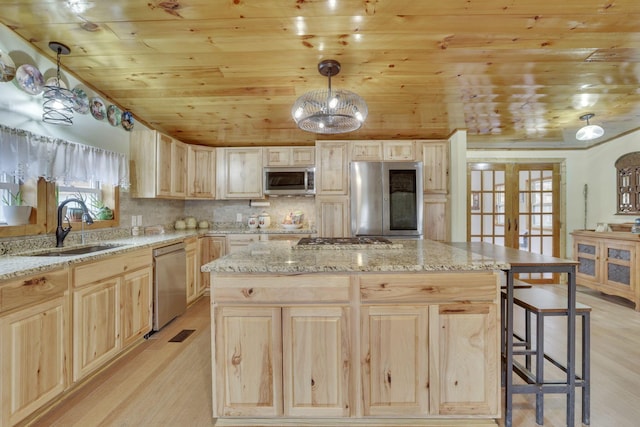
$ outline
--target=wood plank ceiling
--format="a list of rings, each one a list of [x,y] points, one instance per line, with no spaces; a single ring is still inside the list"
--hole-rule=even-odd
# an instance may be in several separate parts
[[[583,113],[595,113],[591,123],[603,125],[606,133],[596,143],[640,127],[640,1],[636,0],[340,0],[112,0],[106,1],[0,0],[0,21],[49,56],[55,56],[46,45],[53,40],[68,44],[73,52],[62,60],[62,67],[124,109],[131,110],[137,120],[186,142],[212,146],[277,145],[310,145],[317,139],[372,139],[445,138],[456,129],[467,129],[470,148],[583,148],[591,144],[574,140]],[[342,63],[342,72],[332,80],[333,87],[354,91],[366,100],[370,113],[363,127],[354,133],[322,137],[297,129],[291,117],[291,107],[297,97],[309,90],[326,88],[328,80],[317,72],[317,64],[323,59],[336,59]]]

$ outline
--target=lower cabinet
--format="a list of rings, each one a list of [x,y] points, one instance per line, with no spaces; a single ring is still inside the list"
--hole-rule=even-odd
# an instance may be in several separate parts
[[[70,358],[69,321],[69,271],[65,268],[6,281],[0,283],[0,426],[12,426],[19,423],[41,407],[60,396],[69,385]]]
[[[2,337],[1,370],[1,410],[0,425],[5,426],[15,425],[36,410],[61,394],[67,388],[68,334],[66,330],[68,323],[68,312],[66,291],[64,295],[12,313],[0,318],[0,333]]]
[[[577,230],[572,233],[573,241],[573,259],[580,263],[577,267],[576,278],[577,283],[607,294],[621,297],[633,302],[636,311],[640,311],[640,276],[637,272],[640,261],[640,245],[637,235],[627,232],[597,232],[586,230]]]
[[[288,416],[308,416],[345,417],[350,415],[349,394],[350,357],[349,334],[349,309],[345,307],[232,307],[222,306],[216,310],[216,361],[218,406],[217,411],[220,416],[251,416],[255,417]]]
[[[186,277],[186,296],[187,304],[191,303],[201,295],[199,283],[200,279],[199,269],[198,246],[198,240],[196,236],[185,239],[186,272],[185,279]]]
[[[149,332],[152,327],[152,297],[153,275],[151,249],[145,249],[129,253],[79,265],[74,267],[72,328],[73,332],[72,346],[73,350],[73,381],[78,381],[102,366],[129,345]]]
[[[429,387],[428,358],[429,351],[428,334],[428,307],[362,306],[361,334],[363,338],[361,342],[364,415],[369,416],[403,415],[414,416],[425,415],[429,413],[428,398]]]
[[[200,279],[197,283],[198,287],[198,294],[201,295],[204,293],[208,292],[210,285],[210,272],[200,272],[199,267],[225,255],[226,253],[226,237],[222,236],[204,236],[199,239],[200,249],[200,262],[198,266],[198,272]]]
[[[436,418],[447,419],[498,418],[500,413],[499,307],[498,303],[499,275],[491,272],[429,273],[388,273],[343,275],[319,274],[285,275],[213,274],[212,307],[215,323],[212,334],[214,353],[214,417],[295,418],[369,418],[373,424],[389,418]]]

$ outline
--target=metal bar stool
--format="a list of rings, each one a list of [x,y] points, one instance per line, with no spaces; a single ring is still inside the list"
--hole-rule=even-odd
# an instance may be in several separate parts
[[[563,393],[567,381],[544,381],[544,361],[546,360],[562,371],[566,373],[566,368],[563,364],[544,352],[544,319],[549,316],[567,316],[568,312],[566,298],[548,290],[533,286],[534,287],[514,290],[514,304],[525,310],[525,337],[514,334],[514,344],[513,355],[525,355],[525,364],[513,360],[514,372],[528,384],[523,387],[514,386],[514,393],[536,393],[536,424],[543,425],[543,397],[545,393]],[[582,388],[582,423],[588,425],[590,421],[590,317],[591,307],[576,302],[576,315],[582,319],[582,367],[580,375],[576,375],[575,385]],[[535,330],[535,346],[533,345],[531,314],[536,315]],[[535,360],[535,370],[532,372],[532,355]]]

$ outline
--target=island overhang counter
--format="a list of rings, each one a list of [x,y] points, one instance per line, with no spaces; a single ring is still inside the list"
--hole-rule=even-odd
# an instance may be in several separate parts
[[[384,248],[349,247],[324,249],[302,249],[287,242],[261,242],[205,265],[201,270],[211,272],[212,366],[213,415],[217,425],[455,425],[479,426],[494,425],[500,416],[500,276],[507,264],[457,248],[426,240],[403,240]]]

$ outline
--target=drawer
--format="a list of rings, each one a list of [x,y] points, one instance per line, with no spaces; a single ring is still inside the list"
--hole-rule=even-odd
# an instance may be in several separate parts
[[[455,302],[497,301],[499,286],[499,276],[492,272],[475,272],[471,273],[463,272],[451,272],[453,273],[381,274],[359,275],[359,284],[361,300],[364,303],[432,303]]]
[[[67,269],[59,269],[6,282],[0,285],[0,313],[37,303],[61,296],[69,289],[69,275]]]
[[[98,281],[102,280],[109,277],[120,275],[127,272],[153,265],[151,249],[144,249],[113,256],[79,265],[73,268],[73,282],[75,287],[81,286]]]
[[[211,293],[214,303],[239,303],[246,304],[247,302],[276,304],[280,305],[291,303],[323,303],[328,302],[337,303],[349,301],[349,293],[350,277],[346,275],[247,275],[224,275],[216,274],[211,277]]]

